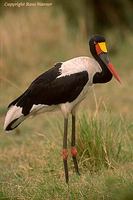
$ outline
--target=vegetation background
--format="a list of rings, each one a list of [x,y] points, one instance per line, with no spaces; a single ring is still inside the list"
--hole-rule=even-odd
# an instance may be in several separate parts
[[[25,1],[6,1],[0,0],[0,33],[1,37],[0,50],[0,154],[0,200],[36,200],[67,199],[78,200],[133,200],[133,118],[132,114],[133,110],[133,68],[132,64],[133,50],[133,37],[132,33],[133,29],[133,0],[113,0],[82,0],[72,1],[68,0],[42,1],[38,1],[44,3],[51,3],[44,6],[39,6],[9,7],[4,6],[4,2],[27,2]],[[120,75],[123,83],[120,85],[113,79],[111,82],[103,85],[97,85],[91,89],[87,99],[82,104],[79,109],[77,127],[77,144],[79,153],[78,157],[81,174],[79,178],[74,174],[72,162],[69,159],[70,173],[70,182],[69,191],[64,181],[63,167],[60,153],[62,146],[63,119],[60,113],[48,113],[27,120],[17,129],[9,134],[5,134],[3,130],[4,119],[9,102],[19,95],[27,88],[33,79],[46,70],[53,66],[54,63],[62,61],[81,55],[91,56],[88,47],[88,38],[95,33],[103,34],[106,37],[111,60]],[[36,3],[36,1],[26,1],[30,3]]]

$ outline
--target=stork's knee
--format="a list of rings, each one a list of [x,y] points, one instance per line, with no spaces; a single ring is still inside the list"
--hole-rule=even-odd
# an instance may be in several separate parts
[[[63,160],[67,160],[68,156],[68,152],[67,149],[63,149],[62,152]]]
[[[72,147],[71,149],[71,153],[72,157],[76,157],[77,155],[77,151],[76,147]]]

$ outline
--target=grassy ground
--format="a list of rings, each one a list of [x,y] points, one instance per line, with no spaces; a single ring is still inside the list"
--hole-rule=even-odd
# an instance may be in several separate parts
[[[1,92],[0,101],[0,193],[0,199],[15,200],[43,200],[60,199],[101,200],[133,200],[133,138],[132,134],[133,130],[132,104],[133,100],[132,90],[133,78],[132,58],[133,38],[128,35],[127,42],[117,46],[118,53],[111,55],[111,59],[115,66],[119,72],[123,82],[121,86],[114,80],[107,84],[103,85],[98,85],[90,91],[88,98],[82,104],[79,109],[77,125],[77,144],[79,152],[78,158],[81,174],[80,178],[75,175],[71,159],[69,160],[70,180],[69,188],[65,185],[61,154],[62,142],[63,120],[61,115],[57,112],[52,114],[48,113],[31,119],[27,119],[22,125],[11,134],[5,134],[3,130],[3,125],[6,108],[9,102],[23,91],[36,76],[44,71],[58,61],[66,60],[72,57],[82,55],[89,55],[88,50],[87,42],[83,37],[84,33],[82,31],[73,38],[71,38],[66,29],[64,19],[49,10],[45,12],[34,10],[29,10],[28,12],[12,13],[7,13],[0,19],[1,25],[1,33],[3,41],[1,48],[1,59],[0,88]]]

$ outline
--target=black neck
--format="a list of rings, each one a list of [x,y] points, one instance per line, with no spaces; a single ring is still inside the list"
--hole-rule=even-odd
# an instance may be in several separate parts
[[[93,78],[93,82],[94,84],[99,83],[104,83],[108,82],[112,79],[112,75],[108,68],[100,58],[99,56],[96,58],[95,58],[99,64],[101,66],[102,70],[101,72],[97,72],[94,76]]]
[[[105,42],[105,38],[101,36],[97,35],[94,35],[90,40],[89,42],[90,50],[91,53],[96,60],[99,64],[101,66],[102,70],[101,72],[96,72],[96,73],[93,78],[93,83],[104,83],[108,82],[112,79],[112,75],[105,63],[101,60],[100,56],[97,54],[96,49],[96,44],[100,42]]]

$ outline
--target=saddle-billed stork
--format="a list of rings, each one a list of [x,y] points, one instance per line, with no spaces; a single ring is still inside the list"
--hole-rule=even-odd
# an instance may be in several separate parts
[[[71,148],[71,152],[74,164],[75,170],[79,175],[79,170],[77,161],[76,157],[77,153],[77,150],[75,146],[75,124],[76,118],[75,118],[77,107],[82,100],[86,97],[88,90],[93,84],[100,83],[104,83],[108,82],[112,79],[112,75],[120,82],[120,78],[113,66],[110,62],[107,52],[106,44],[104,36],[95,35],[89,40],[90,51],[94,59],[89,57],[78,57],[68,60],[64,62],[60,62],[54,65],[55,66],[42,74],[34,80],[26,91],[20,96],[8,105],[9,109],[5,117],[4,130],[9,131],[14,129],[23,121],[28,117],[32,115],[38,114],[43,112],[52,111],[56,109],[60,109],[63,114],[64,118],[64,127],[63,146],[63,150],[62,152],[64,165],[65,175],[66,182],[68,183],[69,179],[68,170],[67,157],[68,159],[67,143],[68,123],[68,117],[70,113],[72,116],[72,127]]]

